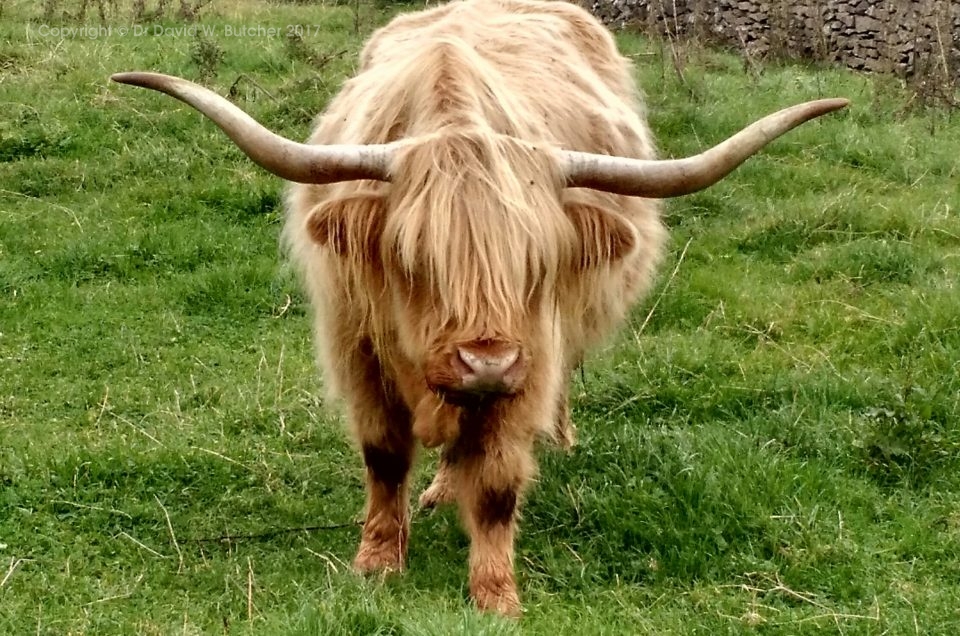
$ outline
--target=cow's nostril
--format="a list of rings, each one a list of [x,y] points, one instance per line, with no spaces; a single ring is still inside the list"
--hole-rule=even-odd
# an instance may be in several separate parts
[[[503,375],[512,367],[519,357],[519,348],[511,348],[505,351],[499,351],[495,354],[483,353],[476,352],[464,347],[458,347],[457,351],[459,358],[472,373],[486,375]]]
[[[512,393],[517,390],[525,375],[520,348],[514,345],[499,342],[491,343],[482,342],[458,346],[454,365],[460,377],[460,385],[459,390],[474,394],[495,393]]]

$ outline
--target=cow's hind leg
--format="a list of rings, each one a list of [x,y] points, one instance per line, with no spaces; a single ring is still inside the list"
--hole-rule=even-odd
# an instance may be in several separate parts
[[[371,356],[364,360],[366,373],[362,377],[366,380],[353,395],[350,406],[351,417],[361,449],[366,471],[365,479],[367,496],[366,511],[359,549],[354,562],[354,568],[361,573],[402,569],[404,565],[409,531],[409,503],[408,480],[414,449],[410,413],[401,400],[383,379],[376,359]]]
[[[419,506],[424,509],[429,509],[439,505],[456,501],[456,478],[454,469],[450,458],[451,454],[449,449],[445,449],[441,456],[437,471],[430,485],[421,494],[419,498]]]
[[[560,396],[557,407],[557,417],[553,434],[553,438],[556,444],[563,450],[570,453],[576,445],[576,429],[571,418],[570,413],[568,393],[568,386],[565,386],[563,391]]]
[[[557,419],[552,434],[554,442],[564,451],[571,452],[577,443],[577,435],[576,428],[571,419],[569,402],[570,398],[570,389],[572,381],[572,374],[578,369],[582,369],[582,354],[577,359],[577,363],[568,371],[564,373],[561,392],[558,396],[557,409]]]
[[[521,608],[514,577],[514,540],[517,524],[516,516],[521,495],[534,470],[532,455],[533,447],[533,435],[511,436],[509,426],[503,426],[494,434],[482,435],[484,439],[463,445],[464,453],[456,455],[456,462],[453,466],[456,476],[456,494],[463,519],[471,539],[469,562],[469,584],[471,596],[479,609],[492,611],[511,616],[518,616]]]

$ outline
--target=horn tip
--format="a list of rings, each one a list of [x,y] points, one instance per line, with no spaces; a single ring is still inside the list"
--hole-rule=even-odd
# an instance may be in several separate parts
[[[820,100],[826,112],[831,112],[845,108],[851,104],[850,100],[846,98],[831,98]]]
[[[111,81],[124,84],[130,84],[134,83],[136,76],[140,74],[136,72],[118,72],[120,73],[115,73],[110,76]]]
[[[155,88],[168,83],[174,78],[161,74],[157,73],[137,71],[113,73],[110,77],[111,80],[118,83],[148,88]]]

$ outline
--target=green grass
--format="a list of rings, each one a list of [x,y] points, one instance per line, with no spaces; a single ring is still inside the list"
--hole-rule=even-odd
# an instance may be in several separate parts
[[[59,40],[38,36],[40,4],[4,2],[0,39],[0,633],[107,634],[239,633],[322,634],[813,634],[955,634],[960,627],[960,137],[955,113],[910,109],[910,96],[892,80],[800,66],[772,65],[750,75],[733,55],[690,49],[681,82],[658,45],[624,34],[622,49],[637,56],[651,122],[665,156],[696,152],[765,113],[798,101],[827,96],[849,96],[852,107],[792,131],[713,189],[668,204],[673,242],[657,288],[616,338],[589,360],[574,386],[573,406],[581,442],[571,457],[545,450],[538,482],[524,511],[517,563],[526,614],[519,624],[476,614],[466,602],[466,539],[452,509],[415,517],[408,573],[385,581],[360,579],[349,572],[363,498],[360,462],[334,410],[322,404],[303,296],[277,249],[282,183],[250,164],[208,121],[167,97],[108,83],[112,71],[155,70],[200,78],[224,94],[236,80],[236,102],[282,134],[304,139],[311,119],[352,72],[360,43],[349,8],[296,3],[222,2],[203,10],[204,25],[321,25],[296,43],[283,38],[102,37]],[[424,486],[435,457],[425,454],[416,484]],[[388,16],[366,10],[364,32]]]

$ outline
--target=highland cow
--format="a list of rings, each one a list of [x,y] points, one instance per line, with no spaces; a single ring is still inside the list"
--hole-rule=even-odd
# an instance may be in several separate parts
[[[701,155],[679,160],[657,160],[630,63],[618,53],[611,35],[593,17],[571,3],[525,0],[465,0],[396,18],[372,36],[361,53],[359,71],[330,103],[306,145],[276,137],[222,97],[184,80],[150,73],[118,73],[113,80],[160,90],[188,103],[212,119],[258,164],[290,182],[285,237],[312,303],[316,338],[327,389],[343,402],[366,467],[367,512],[354,565],[361,573],[404,568],[409,526],[408,482],[416,444],[443,447],[439,473],[419,501],[424,506],[455,500],[470,538],[469,588],[477,607],[513,615],[521,610],[514,578],[513,546],[519,502],[535,471],[534,441],[544,434],[571,445],[573,430],[568,418],[567,381],[587,351],[615,329],[631,306],[648,289],[666,240],[657,200],[693,192],[717,182],[769,141],[807,120],[845,106],[842,99],[812,101],[766,117]]]

